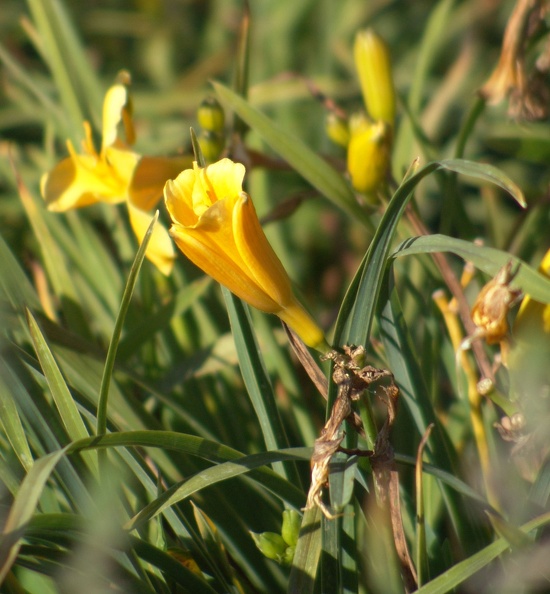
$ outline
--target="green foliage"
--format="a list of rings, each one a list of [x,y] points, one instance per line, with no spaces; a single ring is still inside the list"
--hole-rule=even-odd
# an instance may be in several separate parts
[[[507,100],[492,106],[477,94],[498,62],[503,34],[515,3],[453,2],[276,1],[249,0],[249,12],[238,0],[107,2],[76,3],[65,0],[4,0],[0,16],[2,85],[0,93],[0,509],[0,592],[37,594],[62,592],[227,593],[405,592],[407,575],[399,556],[407,545],[422,594],[456,591],[531,592],[549,589],[544,531],[550,520],[548,368],[526,380],[498,344],[474,343],[471,352],[459,352],[460,341],[474,330],[469,312],[482,286],[510,261],[516,273],[510,284],[540,303],[533,324],[541,334],[533,344],[521,342],[516,361],[536,360],[550,339],[541,313],[550,301],[550,275],[536,271],[549,246],[548,161],[550,145],[549,120],[515,121],[507,115]],[[346,421],[344,449],[333,457],[324,498],[334,517],[306,505],[313,448],[338,394],[331,366],[314,358],[328,381],[325,400],[293,354],[278,319],[255,311],[210,280],[180,254],[172,274],[166,278],[144,257],[148,239],[138,246],[123,205],[98,204],[66,213],[48,212],[40,195],[40,177],[67,155],[66,139],[79,148],[87,119],[99,144],[102,97],[122,67],[131,72],[137,152],[155,157],[191,153],[190,126],[197,130],[197,111],[205,98],[215,95],[225,112],[201,114],[204,131],[215,118],[216,145],[247,165],[246,183],[270,239],[302,298],[335,347],[365,345],[368,364],[391,371],[400,392],[382,476],[364,451],[378,448],[388,410],[382,385],[371,386],[353,406],[364,424],[364,436]],[[355,193],[346,174],[346,155],[322,133],[326,112],[336,102],[339,116],[361,109],[362,101],[353,65],[353,38],[358,29],[371,26],[390,46],[399,101],[393,141],[391,170],[374,206]],[[533,63],[548,32],[544,19],[527,45],[527,66]],[[476,267],[469,286],[459,284],[465,261]],[[493,380],[486,394],[475,383],[489,376]],[[170,223],[161,201],[157,225]],[[401,542],[396,531],[397,501],[402,522]],[[448,310],[432,296],[442,288]],[[421,466],[416,454],[428,431]]]

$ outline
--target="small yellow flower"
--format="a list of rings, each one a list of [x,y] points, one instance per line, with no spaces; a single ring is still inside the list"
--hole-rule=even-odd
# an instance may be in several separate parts
[[[190,157],[166,158],[141,156],[130,148],[135,139],[128,88],[129,74],[124,79],[109,89],[104,99],[103,112],[102,146],[99,153],[94,146],[90,123],[84,122],[85,138],[82,145],[83,152],[78,154],[70,141],[67,141],[69,157],[62,160],[48,173],[42,177],[41,188],[48,210],[58,212],[102,202],[114,204],[126,201],[132,227],[139,241],[143,238],[151,220],[150,212],[162,195],[162,189],[166,180],[172,178],[191,163]],[[165,275],[170,274],[175,256],[173,246],[166,229],[157,224],[149,243],[146,255]],[[124,129],[126,141],[120,139],[118,131],[120,124]]]
[[[347,169],[350,175],[353,188],[366,195],[369,202],[376,202],[376,198],[373,194],[384,180],[389,166],[391,154],[391,130],[384,121],[372,122],[360,114],[353,117],[350,122],[350,140],[347,155]]]
[[[393,128],[395,116],[395,91],[393,83],[391,63],[388,47],[382,38],[371,29],[367,29],[357,33],[354,45],[354,55],[356,68],[359,76],[362,93],[367,112],[373,121],[383,121]]]
[[[294,296],[288,275],[269,243],[261,227],[252,200],[242,189],[245,167],[228,159],[223,159],[202,169],[194,162],[194,168],[183,171],[175,180],[167,182],[164,190],[166,205],[173,222],[170,232],[180,250],[196,265],[239,297],[258,309],[278,316],[295,331],[308,346],[322,350],[328,349],[323,333]]]

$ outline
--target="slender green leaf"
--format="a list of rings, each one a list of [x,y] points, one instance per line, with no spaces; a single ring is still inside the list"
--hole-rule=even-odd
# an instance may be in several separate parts
[[[146,250],[160,212],[156,211],[142,241],[131,268],[122,298],[113,333],[109,346],[105,363],[98,402],[97,415],[97,434],[102,434],[106,431],[109,390],[117,351],[124,322],[130,303],[141,266],[145,257]]]
[[[226,288],[222,287],[225,301],[227,307],[244,382],[262,430],[267,449],[274,450],[289,447],[288,439],[276,404],[272,386],[254,334],[248,309],[242,301],[233,295]],[[299,477],[295,469],[277,463],[274,468],[288,479],[299,484]]]
[[[74,441],[86,438],[89,434],[67,385],[51,352],[32,314],[27,310],[27,320],[33,344],[50,390],[64,426],[70,439]],[[93,472],[97,472],[97,456],[84,453],[84,457]]]
[[[501,538],[465,560],[456,564],[450,569],[417,590],[417,594],[446,594],[458,586],[473,575],[487,566],[490,562],[509,549],[509,543],[503,538]],[[546,525],[550,522],[550,513],[546,513],[523,525],[520,529],[526,534],[539,527]]]
[[[33,457],[28,443],[26,434],[12,392],[12,387],[7,385],[5,374],[0,373],[0,424],[3,426],[5,434],[11,444],[13,451],[16,455],[24,468],[28,473],[33,464]]]
[[[6,300],[11,304],[12,308],[22,312],[25,305],[34,309],[40,309],[39,301],[35,291],[22,269],[20,264],[0,234],[0,260],[2,263],[2,272],[0,275],[0,288],[3,294],[2,298]]]
[[[391,256],[396,257],[426,253],[451,252],[461,257],[466,261],[471,262],[478,268],[491,276],[495,276],[498,271],[509,262],[512,261],[512,270],[519,269],[510,286],[520,288],[534,299],[544,303],[550,303],[550,280],[527,264],[509,253],[493,248],[479,245],[463,240],[442,235],[435,235],[423,236],[407,239],[396,248]]]
[[[92,118],[97,125],[101,102],[101,91],[100,86],[80,41],[79,37],[75,32],[62,2],[58,0],[27,0],[30,9],[37,28],[41,37],[41,49],[46,58],[59,90],[61,100],[70,119],[73,132],[73,141],[78,140],[82,134],[82,120]]]
[[[315,585],[322,545],[321,528],[321,510],[317,506],[305,510],[299,537],[293,561],[287,592],[289,594],[312,594],[315,590]]]
[[[40,497],[45,484],[57,464],[67,452],[65,448],[37,460],[22,482],[21,487],[12,505],[2,532],[2,538],[0,542],[0,584],[4,580],[17,556],[27,524],[35,512]]]

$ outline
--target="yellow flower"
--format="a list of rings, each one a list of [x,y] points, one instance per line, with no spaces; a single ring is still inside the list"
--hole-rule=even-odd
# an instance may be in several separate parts
[[[384,40],[371,29],[367,29],[357,33],[354,45],[354,56],[356,68],[358,73],[363,97],[368,114],[375,121],[382,121],[393,127],[395,116],[395,94],[389,50]]]
[[[83,154],[78,154],[70,141],[67,141],[69,157],[62,160],[48,173],[43,176],[41,182],[41,192],[50,211],[60,212],[101,202],[114,204],[126,201],[132,227],[139,241],[143,238],[151,220],[150,211],[162,196],[162,189],[166,180],[172,178],[191,163],[190,157],[166,158],[141,156],[130,148],[135,139],[128,88],[129,75],[125,74],[122,81],[109,88],[104,100],[103,113],[102,145],[99,153],[94,146],[90,123],[84,122],[85,139],[82,144]],[[146,255],[165,275],[170,274],[175,256],[173,246],[166,229],[157,224],[149,243]],[[125,131],[126,143],[119,137],[118,129],[121,124]]]
[[[175,180],[167,182],[164,190],[166,205],[173,222],[170,232],[180,250],[196,265],[239,297],[258,309],[278,316],[295,331],[308,346],[322,350],[328,350],[323,333],[294,296],[288,275],[269,243],[260,225],[252,200],[241,188],[245,172],[244,165],[223,159],[202,169],[195,162],[193,168],[183,171]]]
[[[358,114],[350,119],[350,140],[347,153],[347,168],[350,175],[353,188],[359,192],[365,194],[368,202],[377,202],[374,193],[384,180],[389,166],[391,143],[391,131],[388,125],[382,120],[375,123],[371,122],[362,115]]]

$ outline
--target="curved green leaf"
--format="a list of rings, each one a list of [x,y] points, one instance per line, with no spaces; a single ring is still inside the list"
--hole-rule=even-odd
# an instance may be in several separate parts
[[[467,241],[438,234],[411,238],[404,241],[393,252],[392,257],[398,257],[423,253],[446,252],[451,252],[474,264],[479,269],[491,276],[495,276],[499,269],[512,260],[512,270],[518,268],[518,272],[511,284],[514,287],[519,287],[534,299],[544,303],[550,303],[550,279],[537,271],[518,258],[506,252],[494,248],[478,245]]]
[[[509,549],[509,544],[503,537],[499,539],[467,559],[455,565],[447,571],[417,590],[417,594],[444,594],[452,590],[486,566],[502,553]],[[526,534],[540,527],[550,523],[550,513],[546,513],[523,525],[520,529]]]

